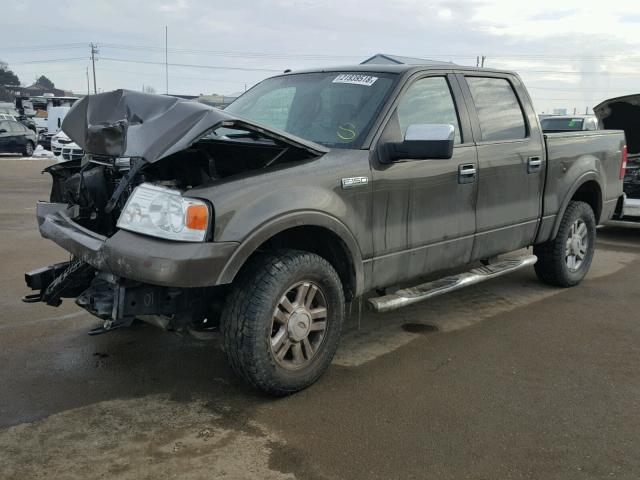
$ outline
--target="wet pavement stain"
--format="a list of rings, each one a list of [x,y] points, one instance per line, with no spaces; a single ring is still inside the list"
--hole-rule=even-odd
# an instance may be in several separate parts
[[[272,470],[270,466],[272,448],[282,443],[279,438],[251,420],[252,415],[241,409],[211,408],[211,404],[201,399],[193,399],[187,403],[173,400],[165,395],[152,395],[134,399],[106,401],[56,414],[34,423],[22,424],[0,431],[0,451],[4,453],[0,476],[4,480],[19,480],[42,477],[61,479],[110,478],[134,479],[145,478],[170,478],[193,479],[226,477],[237,479],[294,479],[292,474]],[[239,429],[229,425],[243,418]]]
[[[437,326],[429,324],[417,323],[406,323],[402,325],[402,329],[407,332],[411,333],[422,334],[426,334],[431,333],[439,331],[438,330]]]

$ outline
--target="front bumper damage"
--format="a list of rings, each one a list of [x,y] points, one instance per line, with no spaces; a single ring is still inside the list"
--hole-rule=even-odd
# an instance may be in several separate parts
[[[78,209],[61,203],[38,202],[36,211],[41,236],[51,240],[72,254],[73,260],[25,273],[26,286],[41,293],[24,297],[27,302],[42,301],[54,306],[60,305],[62,298],[75,298],[78,305],[106,322],[102,330],[129,325],[136,317],[153,316],[173,319],[202,309],[202,289],[218,285],[218,279],[229,258],[238,246],[236,242],[215,242],[193,243],[168,241],[120,230],[109,238],[91,231],[73,221]]]
[[[238,242],[213,242],[193,243],[169,241],[120,230],[110,237],[97,234],[73,222],[74,207],[69,208],[66,204],[39,202],[36,209],[39,227],[42,236],[53,241],[79,259],[98,270],[129,279],[161,286],[186,287],[203,287],[217,285],[219,275],[226,263],[238,246]]]

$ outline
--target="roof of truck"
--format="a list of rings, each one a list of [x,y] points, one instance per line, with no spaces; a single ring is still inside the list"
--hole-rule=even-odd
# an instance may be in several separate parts
[[[326,67],[298,70],[285,70],[284,74],[310,73],[319,72],[349,72],[378,73],[393,73],[400,74],[410,71],[433,70],[449,70],[478,72],[508,74],[515,74],[515,72],[504,70],[499,70],[484,68],[464,66],[444,63],[440,64],[430,63],[423,64],[365,64],[347,65]]]

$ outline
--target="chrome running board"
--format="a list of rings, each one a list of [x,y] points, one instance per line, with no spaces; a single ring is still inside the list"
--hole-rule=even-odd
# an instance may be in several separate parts
[[[536,255],[528,255],[520,258],[503,260],[492,264],[476,268],[466,272],[418,285],[414,287],[399,290],[394,293],[368,299],[368,305],[375,312],[386,312],[400,308],[481,282],[492,279],[536,263],[537,259]]]

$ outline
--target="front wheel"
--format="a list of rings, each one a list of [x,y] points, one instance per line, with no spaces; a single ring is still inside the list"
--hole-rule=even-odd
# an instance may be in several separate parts
[[[589,269],[594,255],[596,236],[596,223],[594,214],[592,209],[586,202],[572,201],[567,208],[563,217],[556,237],[546,243],[534,246],[534,253],[538,258],[535,268],[536,274],[541,281],[555,286],[568,287],[576,285],[582,281]]]
[[[322,257],[308,252],[293,250],[286,250],[257,256],[245,267],[236,280],[226,300],[221,319],[221,329],[224,335],[224,345],[228,360],[235,372],[253,386],[270,394],[282,396],[290,394],[305,388],[315,382],[329,366],[338,346],[344,313],[344,296],[340,279],[334,268]]]
[[[34,151],[34,144],[30,141],[28,141],[25,146],[23,152],[22,151],[23,156],[28,157],[32,156]]]

